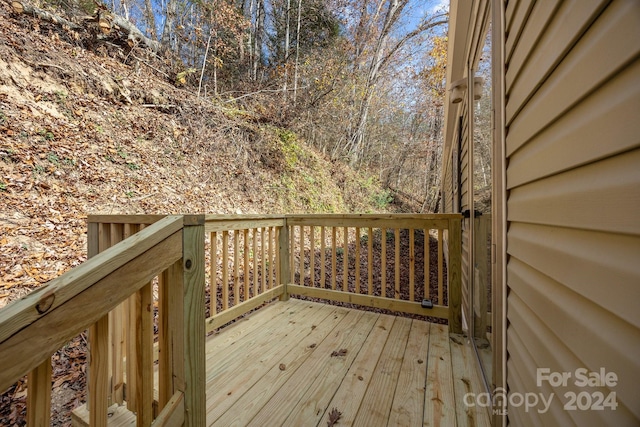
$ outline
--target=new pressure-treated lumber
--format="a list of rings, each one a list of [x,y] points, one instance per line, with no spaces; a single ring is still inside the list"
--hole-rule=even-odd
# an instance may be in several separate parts
[[[371,227],[369,227],[367,237],[368,235],[367,242],[367,254],[368,276],[368,280],[367,285],[368,283],[367,291],[368,295],[373,295],[373,232]]]
[[[107,409],[109,405],[109,340],[109,319],[107,313],[89,327],[89,332],[90,347],[89,368],[88,394],[90,397],[88,402],[89,412],[89,422],[91,426],[100,427],[106,427],[107,423]]]
[[[160,224],[148,233],[132,237],[142,248],[147,247],[141,254],[140,248],[130,242],[124,242],[90,259],[83,264],[51,282],[33,297],[27,297],[0,312],[2,336],[0,344],[0,366],[4,366],[0,374],[0,388],[5,388],[38,365],[66,342],[90,326],[160,272],[163,266],[181,257],[181,232],[175,232],[159,242],[154,232],[163,235],[168,225],[171,230],[172,220],[168,219],[168,223]],[[155,241],[155,246],[148,248],[149,241]],[[16,313],[14,317],[10,317],[11,312]]]
[[[281,227],[285,225],[285,216],[267,215],[205,215],[205,232],[213,232],[239,230],[259,228],[263,229],[271,227]]]
[[[137,225],[141,224],[150,225],[168,216],[165,215],[104,215],[99,214],[95,215],[88,215],[87,220],[88,224],[98,224],[102,223],[115,224],[128,224]]]
[[[239,273],[240,261],[240,250],[239,235],[239,231],[233,231],[233,265],[234,277],[233,284],[234,296],[233,294],[234,302],[234,306],[239,304],[240,300],[240,277]]]
[[[453,378],[454,392],[456,397],[455,402],[456,413],[459,426],[489,426],[487,408],[476,406],[470,407],[465,404],[464,396],[468,393],[472,393],[476,390],[481,389],[480,378],[476,376],[474,366],[476,361],[472,352],[471,345],[467,342],[467,337],[459,334],[450,333],[450,343]]]
[[[424,390],[426,382],[427,362],[427,357],[429,353],[430,323],[414,320],[412,322],[398,378],[388,423],[389,426],[414,426],[422,424],[424,407]]]
[[[127,364],[136,362],[136,383],[137,387],[133,389],[136,396],[136,401],[137,425],[142,426],[146,426],[150,424],[153,419],[153,410],[154,388],[153,365],[154,362],[153,351],[154,330],[153,325],[153,289],[151,283],[147,283],[135,295],[136,304],[137,308],[136,313],[136,331],[135,335],[136,359],[130,360]]]
[[[448,246],[449,250],[448,292],[449,322],[449,328],[451,333],[462,333],[461,296],[462,292],[461,285],[461,259],[462,255],[461,242],[462,237],[461,230],[461,218],[451,218],[449,228],[449,242]]]
[[[212,402],[208,409],[208,424],[214,426],[247,425],[254,416],[284,384],[288,383],[290,378],[305,362],[327,335],[334,331],[335,327],[343,321],[350,311],[337,307],[324,307],[320,304],[305,303],[310,305],[313,311],[321,311],[315,315],[309,314],[303,319],[295,324],[295,329],[302,329],[301,334],[284,338],[284,345],[280,342],[271,340],[272,348],[264,364],[253,364],[247,371],[248,376],[243,374],[236,377],[239,381],[226,384],[221,395],[215,396],[219,389],[210,389],[210,393],[214,395]],[[287,305],[299,302],[293,299],[285,303],[278,302],[267,310],[276,310],[279,305]],[[228,390],[232,390],[231,396],[227,395]],[[287,322],[288,328],[293,324]]]
[[[204,215],[185,217],[185,223],[182,235],[183,269],[183,279],[181,285],[183,293],[183,327],[182,331],[183,345],[182,363],[184,364],[184,388],[178,391],[184,391],[185,413],[185,427],[199,427],[205,425],[205,410],[206,406],[205,389],[205,362],[204,358],[205,348],[204,342],[205,338],[204,307],[205,294]]]
[[[452,357],[450,349],[448,329],[446,325],[432,324],[430,331],[429,349],[427,363],[427,373],[424,406],[424,426],[441,426],[456,425],[456,404],[454,396],[452,365]]]
[[[109,314],[109,333],[110,349],[111,353],[110,358],[110,380],[109,403],[115,403],[122,404],[124,401],[124,372],[123,368],[125,329],[125,309],[124,305],[128,303],[127,299],[116,306]],[[104,233],[109,235],[108,245],[113,246],[122,241],[124,232],[123,224],[100,224],[105,229]]]
[[[341,321],[336,333],[331,334],[315,346],[313,351],[301,366],[287,380],[282,386],[254,416],[246,426],[264,426],[272,423],[276,425],[283,425],[292,408],[285,404],[295,399],[300,400],[304,392],[312,382],[322,375],[328,364],[332,362],[331,353],[342,349],[360,347],[365,337],[355,333],[360,327],[359,323],[363,315],[363,311],[349,311]],[[353,357],[347,350],[347,357]]]
[[[390,333],[388,343],[383,350],[364,397],[353,426],[359,426],[366,427],[378,425],[386,425],[389,417],[402,362],[411,325],[411,320],[406,318],[397,318]]]
[[[281,285],[290,279],[291,273],[290,255],[289,252],[290,248],[289,241],[290,237],[289,232],[289,227],[285,225],[285,226],[279,228],[278,239],[278,260],[279,262],[277,267],[279,272],[278,276],[281,282],[276,284]],[[281,296],[281,300],[288,300],[288,294],[285,287],[283,294]]]
[[[344,379],[340,384],[331,401],[327,406],[321,421],[319,425],[327,425],[329,421],[329,414],[332,408],[338,408],[341,413],[340,422],[346,425],[352,425],[355,419],[374,372],[380,356],[380,349],[384,348],[396,317],[381,314],[378,318],[362,348],[351,366]]]
[[[153,427],[170,427],[183,425],[184,420],[184,394],[181,392],[176,392],[171,398],[161,412],[160,412],[151,425]]]
[[[426,228],[430,229],[447,228],[449,218],[460,216],[457,214],[387,214],[382,215],[374,214],[312,214],[310,215],[286,215],[287,223],[291,225],[345,227],[397,228],[404,229],[414,228],[417,229],[422,229]]]
[[[171,265],[162,275],[162,285],[159,289],[159,352],[158,362],[159,382],[159,408],[163,408],[174,394],[175,392],[183,390],[183,366],[181,362],[183,351],[183,341],[180,337],[183,333],[183,309],[182,305],[183,291],[181,284],[183,277],[183,263],[181,259]]]
[[[353,362],[359,354],[364,344],[379,316],[380,315],[369,312],[365,312],[355,323],[353,329],[346,329],[340,343],[334,348],[347,350],[345,355],[331,357],[330,348],[327,355],[319,360],[309,360],[308,363],[313,363],[318,373],[313,380],[310,375],[306,380],[306,390],[300,394],[300,403],[290,412],[284,421],[284,425],[298,426],[305,425],[313,425],[321,420],[323,413],[320,409],[326,408],[335,393],[335,384],[344,378]],[[324,342],[323,341],[317,351],[322,354]]]
[[[297,295],[328,300],[355,304],[364,306],[401,312],[409,314],[415,314],[446,319],[450,317],[449,308],[445,306],[434,305],[431,309],[421,308],[421,303],[369,295],[362,295],[348,292],[338,291],[327,289],[311,288],[304,286],[288,284],[286,289],[290,295]]]
[[[0,343],[14,334],[60,306],[112,272],[169,237],[182,227],[182,218],[174,216],[163,220],[151,229],[132,237],[117,248],[110,248],[86,262],[35,290],[24,298],[12,303],[0,310]]]
[[[444,426],[467,425],[468,415],[463,411],[456,417],[456,401],[460,400],[462,410],[465,402],[454,394],[454,380],[474,394],[484,391],[478,379],[470,376],[473,371],[472,349],[456,337],[462,344],[450,343],[447,326],[385,315],[369,313],[359,316],[348,309],[292,299],[287,302],[275,302],[251,316],[260,317],[249,333],[233,332],[250,326],[240,322],[207,339],[208,394],[207,425],[219,426],[240,425],[326,425],[332,408],[342,413],[338,425],[409,425]],[[489,420],[487,411],[474,411],[473,418],[477,425],[487,425]],[[376,316],[376,322],[361,321],[366,316]],[[331,355],[341,349],[347,350],[341,355]]]
[[[32,370],[28,375],[27,382],[27,423],[29,426],[40,427],[48,426],[50,422],[51,396],[52,386],[52,373],[51,358],[46,358],[41,365]]]
[[[131,361],[137,361],[136,336],[136,326],[140,308],[136,297],[132,295],[125,303],[127,306],[127,311],[125,315],[126,329],[125,337],[126,341],[125,347],[126,355],[126,360]],[[126,366],[126,377],[127,381],[126,388],[126,401],[128,410],[136,413],[137,403],[137,391],[138,386],[137,379],[137,363],[128,363]],[[124,240],[138,231],[139,225],[135,224],[123,224],[123,234]]]
[[[280,297],[285,294],[285,285],[279,285],[231,308],[223,311],[207,319],[206,320],[206,332],[207,334],[261,305],[275,298]]]

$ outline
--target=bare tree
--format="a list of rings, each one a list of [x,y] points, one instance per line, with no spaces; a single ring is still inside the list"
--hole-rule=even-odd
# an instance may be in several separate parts
[[[376,86],[383,72],[396,55],[405,45],[431,28],[448,23],[445,14],[439,14],[425,18],[416,28],[400,37],[393,37],[393,33],[400,20],[409,0],[378,0],[374,14],[370,16],[363,12],[360,20],[369,18],[369,24],[360,23],[358,28],[361,40],[367,40],[366,34],[370,35],[373,31],[364,28],[374,26],[382,18],[379,34],[373,42],[373,53],[369,60],[366,78],[352,132],[345,148],[346,153],[351,158],[351,163],[355,164],[362,159],[367,123],[372,99],[376,91]]]

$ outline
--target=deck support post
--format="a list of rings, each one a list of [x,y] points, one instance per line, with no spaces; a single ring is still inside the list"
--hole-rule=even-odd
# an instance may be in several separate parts
[[[290,256],[289,249],[290,251],[289,227],[286,218],[284,218],[284,223],[280,229],[279,234],[279,265],[276,267],[279,268],[279,276],[284,283],[284,292],[280,297],[281,302],[289,300],[289,294],[286,286],[291,274],[290,271]]]
[[[448,265],[448,295],[449,317],[449,333],[462,333],[461,298],[461,264],[462,252],[461,241],[462,237],[461,228],[461,218],[449,218],[448,235],[449,242],[448,249],[449,262]]]
[[[183,336],[184,388],[184,396],[185,418],[184,427],[198,427],[206,424],[206,394],[205,382],[206,376],[205,355],[205,272],[204,227],[205,219],[204,215],[185,215],[183,233],[183,275],[182,279],[183,293]]]

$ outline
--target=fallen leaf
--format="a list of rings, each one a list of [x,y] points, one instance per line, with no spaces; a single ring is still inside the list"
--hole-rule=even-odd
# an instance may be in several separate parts
[[[332,427],[332,426],[336,425],[342,414],[337,408],[333,408],[330,412],[329,415],[329,419],[327,422],[328,427]]]

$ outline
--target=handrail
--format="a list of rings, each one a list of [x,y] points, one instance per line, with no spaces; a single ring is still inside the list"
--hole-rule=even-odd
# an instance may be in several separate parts
[[[0,310],[0,367],[0,389],[4,389],[36,367],[65,343],[92,324],[148,281],[182,256],[181,244],[179,232],[182,227],[182,217],[167,217],[127,240],[107,250],[57,278],[32,293]],[[145,271],[134,268],[140,261],[152,259],[163,263],[149,263],[151,268]]]
[[[87,405],[74,415],[74,423],[105,427],[107,423],[107,407],[119,399],[111,393],[115,374],[110,369],[122,369],[123,355],[110,352],[110,336],[117,334],[123,324],[111,324],[112,320],[121,319],[123,306],[129,317],[124,322],[133,322],[127,352],[128,391],[127,402],[139,425],[173,425],[178,422],[187,426],[197,426],[205,424],[204,343],[204,215],[158,216],[112,216],[89,216],[88,245],[89,259],[26,297],[11,304],[0,311],[0,387],[5,388],[28,373],[27,416],[30,425],[48,424],[51,392],[51,355],[80,332],[89,328],[90,349]],[[153,301],[152,279],[162,276],[160,320],[159,400],[154,414]],[[120,394],[124,384],[117,383]]]

